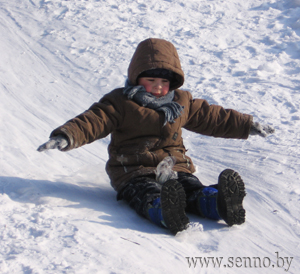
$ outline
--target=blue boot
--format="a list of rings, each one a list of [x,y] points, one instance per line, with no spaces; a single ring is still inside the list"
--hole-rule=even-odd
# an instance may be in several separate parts
[[[217,202],[218,207],[218,211],[222,219],[230,226],[235,225],[235,224],[239,225],[245,222],[245,216],[246,212],[242,205],[244,197],[246,196],[245,187],[244,183],[242,179],[238,173],[230,169],[226,169],[220,174],[218,184],[218,188],[219,192]]]
[[[246,195],[244,183],[239,174],[233,170],[227,169],[220,174],[218,184],[216,188],[212,187],[206,187],[201,190],[197,192],[193,195],[192,200],[196,199],[196,211],[200,216],[216,220],[222,219],[230,226],[237,224],[239,225],[245,222],[245,210],[242,205],[244,197]]]
[[[178,232],[184,230],[188,227],[189,220],[185,213],[186,202],[186,198],[184,190],[181,184],[177,181],[172,179],[173,180],[169,180],[163,184],[161,192],[161,196],[157,198],[153,201],[147,205],[146,214],[149,220],[159,226],[168,228],[174,236]]]
[[[158,197],[153,202],[148,204],[147,211],[147,213],[148,219],[157,225],[163,227],[167,228],[167,227],[163,219],[161,204],[161,199],[162,198]]]
[[[201,216],[211,219],[218,220],[222,219],[221,218],[219,214],[217,204],[218,190],[214,188],[210,187],[206,187],[202,189],[197,198],[197,207],[199,212]]]

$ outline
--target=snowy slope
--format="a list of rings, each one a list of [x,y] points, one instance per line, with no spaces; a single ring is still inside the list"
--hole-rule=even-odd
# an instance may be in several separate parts
[[[0,0],[0,138],[0,273],[224,273],[298,273],[300,265],[300,211],[299,206],[300,140],[300,0],[251,0],[247,1],[229,0],[159,0],[148,1],[138,0],[76,0],[72,1],[44,0]],[[116,202],[114,190],[110,186],[105,170],[109,137],[68,153],[53,151],[38,153],[35,149],[46,140],[53,129],[83,111],[109,91],[124,84],[130,59],[138,43],[149,37],[158,37],[172,41],[178,50],[186,76],[184,87],[196,97],[205,98],[211,103],[254,115],[256,121],[273,125],[277,133],[266,138],[252,137],[247,140],[229,140],[209,138],[184,131],[185,144],[197,168],[196,174],[204,184],[216,183],[219,173],[226,168],[233,168],[241,174],[246,184],[247,194],[245,201],[247,220],[245,224],[229,228],[222,222],[213,222],[190,215],[191,228],[175,237],[138,216],[124,202]],[[200,266],[200,260],[194,257],[211,258],[209,264]],[[222,263],[214,266],[212,261],[222,257]]]

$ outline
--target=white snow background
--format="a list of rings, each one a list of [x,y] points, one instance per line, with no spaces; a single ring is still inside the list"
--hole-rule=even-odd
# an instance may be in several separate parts
[[[300,1],[232,0],[151,0],[74,0],[70,1],[46,0],[0,0],[0,7],[0,199],[0,273],[84,273],[300,273],[300,187],[299,183],[300,171]],[[228,228],[223,221],[216,222],[189,215],[192,227],[174,237],[167,230],[157,227],[139,216],[123,202],[117,202],[105,170],[109,137],[65,154],[56,150],[43,153],[36,152],[37,147],[47,141],[52,130],[85,110],[105,94],[124,84],[130,59],[138,43],[149,37],[163,38],[172,42],[178,51],[186,77],[183,88],[192,92],[193,96],[206,99],[212,104],[217,104],[253,115],[256,121],[274,126],[277,133],[266,138],[253,136],[246,140],[228,140],[203,136],[184,131],[185,145],[197,168],[196,174],[205,185],[216,183],[220,172],[226,168],[232,168],[240,173],[246,185],[247,193],[244,204],[247,214],[246,224]],[[222,259],[221,265],[212,265],[216,258]],[[200,257],[210,264],[201,266]]]

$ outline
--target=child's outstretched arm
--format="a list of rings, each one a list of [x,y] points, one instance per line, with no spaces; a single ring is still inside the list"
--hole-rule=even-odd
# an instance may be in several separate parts
[[[274,133],[275,129],[268,125],[262,125],[257,122],[253,122],[253,116],[251,115],[241,113],[232,109],[224,109],[223,107],[216,105],[210,105],[206,100],[200,99],[194,99],[190,98],[190,108],[185,108],[185,112],[188,116],[188,120],[184,127],[188,130],[205,135],[217,137],[247,139],[251,135],[258,135],[264,137]],[[189,92],[187,95],[191,96]]]
[[[256,122],[255,122],[251,125],[250,134],[251,135],[258,135],[262,137],[267,137],[269,135],[274,133],[275,131],[276,130],[272,127],[268,125],[261,125],[260,123]]]
[[[105,137],[120,125],[121,125],[124,115],[122,108],[122,100],[124,100],[121,88],[107,94],[98,102],[93,104],[89,109],[63,124],[51,132],[49,141],[41,145],[37,150],[40,152],[51,149],[57,149],[61,151],[68,151],[72,149],[77,148],[94,141]]]

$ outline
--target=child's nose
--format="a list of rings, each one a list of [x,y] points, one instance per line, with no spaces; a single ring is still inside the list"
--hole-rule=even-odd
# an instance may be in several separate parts
[[[156,86],[161,87],[162,87],[162,82],[158,81],[160,82],[157,82]]]

